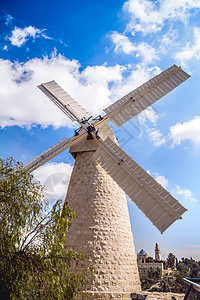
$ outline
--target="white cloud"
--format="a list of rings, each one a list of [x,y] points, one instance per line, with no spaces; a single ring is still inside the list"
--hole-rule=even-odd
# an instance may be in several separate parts
[[[173,47],[178,45],[177,38],[178,40],[178,30],[176,30],[171,27],[170,28],[166,33],[161,36],[159,36],[159,52],[163,54],[169,53],[169,52]]]
[[[115,101],[121,97],[122,97],[128,93],[146,82],[151,78],[155,76],[162,71],[160,69],[159,67],[146,67],[146,66],[142,64],[138,64],[137,67],[135,67],[131,65],[128,66],[127,70],[129,73],[128,77],[124,76],[117,84],[113,86],[111,91],[112,93],[112,99]]]
[[[116,46],[115,47],[115,51],[121,51],[127,54],[132,54],[130,53],[135,52],[135,46],[130,41],[127,37],[122,34],[115,32],[111,34],[111,38],[113,42]]]
[[[37,180],[38,180],[42,183],[41,184],[45,186],[45,190],[48,200],[64,199],[67,189],[70,177],[72,170],[72,166],[68,164],[64,163],[48,163],[34,171],[33,174]]]
[[[51,125],[55,127],[68,126],[72,126],[71,121],[36,87],[42,82],[46,82],[54,79],[75,99],[93,115],[95,116],[102,112],[102,109],[111,104],[111,99],[115,101],[149,79],[149,77],[158,73],[159,68],[146,68],[139,65],[135,69],[132,65],[127,67],[118,65],[111,67],[105,66],[107,65],[87,67],[82,71],[79,70],[81,66],[77,60],[67,60],[64,56],[54,53],[49,57],[37,58],[30,60],[25,63],[11,62],[7,60],[0,59],[0,76],[1,80],[0,97],[0,127],[17,125],[29,127],[33,124],[39,124],[45,127]],[[128,76],[122,75],[128,71]]]
[[[159,116],[156,110],[151,106],[145,110],[137,116],[137,124],[140,130],[140,137],[144,136],[143,135],[143,132],[146,132],[150,141],[152,142],[155,147],[159,147],[164,144],[168,141],[168,136],[165,137],[157,128],[156,130],[157,123]],[[147,121],[149,121],[153,124],[151,124]],[[153,125],[153,127],[150,126]]]
[[[165,141],[167,141],[165,137],[164,138],[162,134],[159,130],[152,128],[148,128],[147,131],[149,137],[152,142],[153,142],[154,146],[159,147],[165,143],[167,142]]]
[[[159,174],[160,173],[152,173],[148,170],[147,169],[147,173],[155,178],[156,181],[166,189],[168,185],[168,181],[164,176]]]
[[[115,45],[115,52],[123,52],[126,54],[132,54],[136,53],[136,57],[140,57],[142,58],[142,62],[147,63],[151,63],[151,62],[159,59],[155,49],[148,44],[144,42],[137,45],[132,43],[126,36],[117,32],[113,32],[111,35],[111,38],[113,42]]]
[[[10,25],[12,23],[13,17],[11,15],[7,14],[5,16],[5,22],[6,26]]]
[[[43,37],[46,39],[50,39],[50,38],[46,36],[43,32],[45,30],[41,30],[36,28],[32,26],[27,27],[23,28],[15,27],[15,28],[12,32],[10,37],[8,38],[13,46],[21,47],[24,44],[31,38],[33,38],[34,39],[42,36]]]
[[[191,121],[185,122],[181,124],[182,123],[179,123],[171,127],[170,128],[170,136],[172,140],[173,138],[173,146],[180,143],[185,140],[189,140],[193,142],[194,144],[198,146],[200,143],[200,116],[195,116]]]
[[[157,124],[158,117],[158,113],[151,107],[148,108],[138,115],[138,121],[140,125],[144,125],[147,120],[150,120],[154,126]]]
[[[7,51],[8,51],[8,46],[6,45],[4,45],[4,48],[3,46],[2,50]]]
[[[128,12],[131,18],[131,19],[127,26],[127,30],[132,32],[134,35],[134,32],[142,32],[144,35],[157,32],[161,30],[167,21],[171,22],[176,21],[187,22],[192,10],[200,8],[200,4],[199,0],[181,0],[177,1],[171,0],[164,0],[157,2],[158,1],[153,2],[149,0],[128,0],[124,5],[124,11]]]
[[[160,184],[165,188],[167,188],[168,184],[168,180],[163,176],[158,174],[157,172],[156,174],[156,178],[155,176],[156,181]]]
[[[179,196],[182,196],[183,200],[187,201],[196,202],[197,202],[197,199],[196,199],[192,197],[192,193],[191,190],[187,189],[183,189],[179,187],[181,186],[176,185],[176,189],[172,191],[174,192],[173,193]]]
[[[182,66],[187,66],[187,62],[190,60],[200,60],[200,28],[198,27],[194,27],[193,30],[194,39],[193,43],[187,43],[187,45],[180,51],[176,53],[175,58],[175,59],[179,61]]]
[[[83,71],[79,73],[80,64],[74,60],[70,61],[60,55],[49,57],[45,57],[42,59],[33,59],[23,64],[16,62],[13,63],[6,60],[0,60],[0,75],[2,84],[0,90],[0,127],[16,125],[21,126],[29,126],[34,123],[39,124],[45,127],[51,125],[55,127],[70,125],[72,123],[68,119],[37,87],[41,82],[45,82],[54,79],[71,95],[81,104],[92,113],[100,112],[104,106],[110,103],[109,97],[110,93],[108,87],[109,82],[121,80],[121,73],[123,68],[119,66],[111,67],[100,66],[88,67]]]

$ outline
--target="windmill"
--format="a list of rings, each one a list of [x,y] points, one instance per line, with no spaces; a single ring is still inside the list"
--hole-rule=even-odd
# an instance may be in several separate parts
[[[106,124],[109,120],[119,127],[147,108],[189,78],[190,76],[179,67],[174,65],[104,109],[105,115],[92,118],[90,114],[72,98],[54,81],[41,84],[38,88],[73,121],[77,121],[80,125],[73,137],[63,139],[24,165],[25,169],[31,172],[39,167],[63,151],[70,147],[70,152],[76,159],[69,185],[66,200],[75,211],[77,216],[67,237],[67,241],[77,250],[89,253],[92,262],[95,268],[95,272],[89,281],[87,289],[92,299],[104,299],[126,297],[130,299],[130,292],[141,290],[130,223],[125,194],[131,199],[152,223],[162,233],[177,220],[181,218],[186,209],[166,190],[124,151],[120,147],[110,127]]]

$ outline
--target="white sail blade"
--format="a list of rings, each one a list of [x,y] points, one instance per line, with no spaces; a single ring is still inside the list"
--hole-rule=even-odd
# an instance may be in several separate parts
[[[173,64],[173,66],[162,72],[158,75],[144,84],[134,90],[114,103],[107,107],[104,111],[109,119],[118,127],[119,127],[144,110],[171,91],[190,77],[190,76],[179,67]]]
[[[76,121],[80,123],[82,120],[86,120],[90,118],[92,116],[80,105],[69,95],[54,81],[54,80],[49,82],[41,84],[41,85],[37,87],[46,95],[48,96],[50,100],[58,106],[72,121]]]
[[[46,150],[31,160],[25,164],[24,163],[23,168],[29,172],[31,172],[33,171],[57,155],[71,146],[71,139],[64,138],[62,140],[50,147]]]
[[[94,154],[95,159],[108,173],[117,183],[138,207],[155,226],[158,230],[162,233],[177,220],[181,219],[181,215],[187,210],[182,205],[139,165],[125,152],[115,143],[108,137],[104,142],[101,142],[99,147]]]
[[[63,139],[52,146],[25,164],[24,163],[23,168],[27,170],[29,172],[31,172],[38,168],[42,165],[56,156],[60,153],[64,151],[76,143],[80,141],[87,136],[87,132],[82,128],[79,132],[78,135],[73,136],[70,138],[63,138]]]

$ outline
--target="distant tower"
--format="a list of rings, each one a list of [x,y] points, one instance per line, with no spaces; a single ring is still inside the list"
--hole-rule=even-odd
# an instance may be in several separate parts
[[[155,250],[155,261],[160,261],[161,259],[160,251],[159,246],[159,245],[156,241]]]

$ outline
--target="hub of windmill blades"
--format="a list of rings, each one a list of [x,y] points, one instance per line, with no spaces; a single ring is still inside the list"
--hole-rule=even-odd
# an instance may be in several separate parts
[[[179,67],[173,65],[120,99],[104,109],[105,114],[103,117],[99,116],[90,122],[91,115],[68,94],[54,81],[41,84],[39,87],[49,99],[65,113],[72,121],[76,121],[80,124],[81,128],[77,129],[74,136],[67,139],[65,138],[48,149],[23,166],[30,172],[31,172],[68,148],[86,139],[94,139],[98,140],[98,146],[94,151],[93,157],[96,161],[111,177],[130,198],[161,233],[162,233],[177,220],[182,218],[181,216],[186,210],[181,204],[123,150],[117,145],[115,138],[109,138],[111,137],[107,132],[112,129],[105,123],[109,120],[114,123],[117,127],[121,126],[170,92],[189,78],[190,76]],[[102,127],[106,128],[104,133]]]
[[[90,124],[86,129],[86,130],[88,134],[87,138],[88,140],[93,139],[95,138],[99,140],[100,138],[100,136],[98,136],[98,133],[94,125]]]
[[[100,136],[98,136],[98,130],[96,130],[95,126],[95,122],[92,122],[95,121],[99,121],[104,119],[99,115],[99,116],[93,119],[92,120],[90,123],[88,119],[83,118],[80,122],[81,125],[83,125],[76,130],[75,131],[75,136],[78,136],[80,131],[84,128],[87,133],[88,133],[87,138],[88,140],[93,139],[95,138],[100,139]]]

